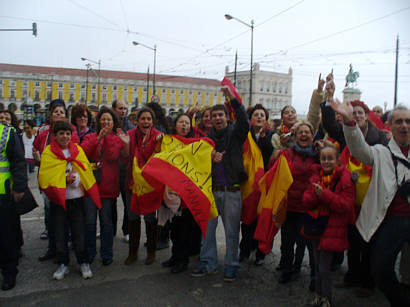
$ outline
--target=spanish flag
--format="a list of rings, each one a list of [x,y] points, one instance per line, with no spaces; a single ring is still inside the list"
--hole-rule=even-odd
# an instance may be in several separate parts
[[[222,87],[223,86],[227,86],[233,94],[238,101],[242,104],[242,100],[241,97],[237,91],[235,87],[232,83],[229,78],[226,77],[225,76],[221,82]],[[225,105],[229,111],[230,117],[233,121],[236,121],[235,113],[233,108],[229,101],[225,101]]]
[[[258,185],[259,181],[264,175],[264,164],[262,155],[260,150],[258,146],[255,142],[250,131],[249,131],[247,139],[244,144],[243,157],[244,169],[248,176],[248,180],[241,184],[242,207],[242,211],[241,218],[242,222],[248,225],[252,223],[257,217],[257,209],[260,197],[260,190]]]
[[[66,158],[65,157],[60,147],[55,140],[51,140],[51,143],[44,150],[41,156],[41,160],[38,179],[40,189],[45,192],[51,202],[63,206],[65,209],[66,193],[66,173],[67,163],[71,162],[74,169],[79,175],[81,183],[86,193],[94,202],[98,208],[101,208],[101,202],[98,187],[93,174],[91,165],[86,156],[82,148],[77,144],[70,142],[69,147],[70,157]]]
[[[134,180],[135,184],[145,185],[147,192],[139,196],[156,191],[163,191],[164,185],[168,186],[177,193],[187,205],[196,221],[200,227],[203,234],[205,236],[208,220],[214,218],[218,215],[212,190],[212,167],[211,154],[214,148],[214,142],[207,138],[185,138],[174,135],[165,135],[162,140],[160,152],[154,154],[141,170],[141,176],[136,176]],[[139,202],[139,207],[142,212],[153,212],[159,208],[161,201],[155,203],[151,202]]]
[[[364,164],[352,156],[347,146],[346,146],[342,153],[340,157],[341,162],[352,174],[355,173],[356,178],[354,179],[356,188],[356,195],[355,202],[356,208],[361,206],[368,189],[370,182],[372,174],[372,167]]]
[[[131,205],[130,209],[137,214],[145,215],[151,213],[155,211],[160,207],[163,197],[164,190],[165,186],[150,178],[145,178],[142,174],[142,168],[139,167],[138,162],[138,150],[136,150],[133,162],[132,171],[133,180],[132,191],[132,196]]]
[[[274,237],[284,222],[286,217],[286,200],[288,190],[294,181],[286,157],[282,154],[281,154],[271,169],[269,169],[259,182],[261,197],[258,206],[258,210],[259,216],[257,226],[255,231],[254,238],[259,241],[259,249],[266,254],[271,251]]]

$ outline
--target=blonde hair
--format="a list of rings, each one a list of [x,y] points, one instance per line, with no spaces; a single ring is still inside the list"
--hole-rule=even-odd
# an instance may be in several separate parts
[[[314,130],[313,126],[310,122],[302,120],[298,121],[294,126],[294,133],[296,134],[298,129],[302,126],[308,126],[308,127],[310,130],[313,136],[314,134]]]

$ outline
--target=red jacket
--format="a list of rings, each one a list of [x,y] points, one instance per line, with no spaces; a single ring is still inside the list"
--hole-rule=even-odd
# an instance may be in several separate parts
[[[39,153],[41,154],[42,153],[46,146],[50,144],[51,140],[55,139],[54,138],[54,134],[52,132],[52,127],[47,128],[49,129],[44,130],[38,134],[36,136],[33,143],[33,150],[41,152]],[[80,143],[80,140],[76,132],[76,130],[74,126],[73,125],[72,141],[75,143]]]
[[[315,157],[307,157],[297,152],[292,148],[288,148],[283,151],[282,152],[287,159],[293,178],[293,182],[291,186],[288,191],[287,200],[287,211],[298,212],[304,212],[305,210],[302,204],[302,200],[303,194],[306,189],[308,185],[308,178],[310,178],[313,173],[312,166],[316,161]]]
[[[321,165],[313,165],[314,174],[310,177],[308,189],[303,193],[303,205],[306,210],[313,210],[321,205],[325,205],[329,210],[329,220],[324,232],[320,237],[319,250],[341,252],[349,248],[348,238],[347,237],[348,225],[353,221],[354,217],[355,186],[351,178],[351,174],[343,166],[337,167],[331,182],[331,186],[336,185],[333,193],[331,190],[324,188],[322,194],[318,197],[315,192],[315,188],[313,184],[321,181]]]
[[[122,148],[123,148],[124,144],[120,138],[111,131],[111,134],[106,136],[98,142],[98,133],[92,133],[85,135],[81,144],[84,151],[90,161],[95,162],[99,161],[99,149],[102,150],[102,156],[101,160],[102,164],[101,169],[101,181],[98,186],[99,186],[100,198],[114,198],[118,197],[120,190],[120,175],[119,160]]]
[[[137,150],[137,156],[138,164],[140,168],[144,166],[153,153],[156,147],[157,143],[156,137],[163,132],[153,128],[152,128],[148,139],[144,145],[142,143],[144,137],[140,131],[138,127],[127,132],[130,137],[129,152],[127,167],[126,184],[127,190],[129,190],[133,184],[132,179],[132,168],[134,157]]]

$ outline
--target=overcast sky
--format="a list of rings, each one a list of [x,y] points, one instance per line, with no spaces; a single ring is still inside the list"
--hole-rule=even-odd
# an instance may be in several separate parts
[[[344,0],[290,0],[218,1],[176,0],[172,1],[98,0],[15,0],[0,2],[0,28],[31,28],[31,22],[38,22],[38,37],[33,37],[30,32],[0,32],[0,62],[4,63],[74,68],[86,68],[80,58],[86,57],[96,61],[100,59],[102,69],[146,72],[148,65],[153,69],[153,51],[141,46],[132,46],[132,40],[151,46],[157,45],[157,73],[222,79],[227,64],[233,71],[235,52],[238,52],[238,70],[249,70],[250,54],[250,29],[235,20],[225,20],[224,14],[230,14],[248,23],[253,19],[255,23],[254,36],[254,62],[260,63],[262,70],[286,72],[291,66],[294,74],[293,81],[292,102],[299,113],[306,113],[312,89],[316,87],[319,73],[326,74],[333,68],[336,82],[336,96],[341,98],[349,63],[353,64],[354,70],[360,72],[358,86],[363,93],[362,98],[369,106],[382,105],[387,101],[389,109],[393,106],[396,35],[400,35],[398,101],[410,106],[410,2],[406,0]]]

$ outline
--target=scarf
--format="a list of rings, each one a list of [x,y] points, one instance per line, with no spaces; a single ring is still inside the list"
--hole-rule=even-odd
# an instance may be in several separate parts
[[[307,147],[301,147],[296,143],[298,142],[294,142],[293,148],[296,152],[301,154],[307,157],[313,157],[317,155],[318,153],[317,148],[313,147],[313,144],[312,144]]]
[[[329,189],[331,189],[331,184],[335,174],[336,170],[335,168],[330,175],[324,175],[323,169],[322,168],[320,173],[321,175],[321,181],[320,185],[324,188]]]
[[[284,124],[283,120],[281,121],[280,130],[282,134],[290,133],[292,131],[285,125]]]
[[[229,126],[226,127],[226,128],[219,130],[212,129],[210,134],[210,138],[214,141],[215,145],[215,149],[217,152],[221,152],[225,150],[228,146],[228,143],[227,130]]]

